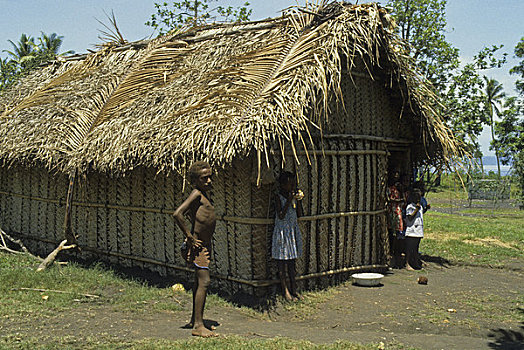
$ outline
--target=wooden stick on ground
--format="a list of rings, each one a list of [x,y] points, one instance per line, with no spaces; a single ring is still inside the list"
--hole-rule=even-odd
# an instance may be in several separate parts
[[[51,252],[42,262],[38,267],[36,271],[38,272],[43,270],[53,263],[56,257],[61,250],[71,249],[76,247],[76,245],[70,245],[66,246],[67,240],[63,240],[56,249]]]
[[[43,292],[48,292],[66,294],[75,294],[80,295],[86,297],[93,298],[97,298],[101,297],[99,295],[95,295],[82,293],[72,292],[56,290],[43,289],[33,288],[14,288],[10,290],[14,290],[32,291]]]

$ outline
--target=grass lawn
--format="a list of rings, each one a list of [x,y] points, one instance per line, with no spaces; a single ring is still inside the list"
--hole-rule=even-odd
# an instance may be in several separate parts
[[[424,254],[445,259],[455,263],[464,263],[497,267],[505,266],[517,260],[524,261],[524,212],[515,211],[507,215],[493,215],[464,216],[433,212],[428,212],[425,216],[425,236],[421,243],[421,250]],[[475,212],[472,210],[467,213]]]

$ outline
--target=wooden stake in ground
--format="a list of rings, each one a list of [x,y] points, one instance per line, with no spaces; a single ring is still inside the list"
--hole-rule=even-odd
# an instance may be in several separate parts
[[[43,270],[53,263],[56,257],[61,250],[76,248],[76,244],[66,246],[67,240],[63,240],[56,249],[51,252],[42,262],[38,267],[36,271],[38,272]]]

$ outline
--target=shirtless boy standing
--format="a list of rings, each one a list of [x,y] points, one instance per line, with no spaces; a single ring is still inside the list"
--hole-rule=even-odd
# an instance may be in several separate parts
[[[174,214],[175,220],[187,239],[187,243],[192,249],[190,261],[194,266],[196,274],[195,286],[193,290],[193,310],[191,319],[191,323],[193,327],[192,336],[211,337],[218,335],[206,328],[203,321],[203,314],[207,291],[210,281],[209,267],[211,254],[212,238],[216,224],[215,211],[209,197],[209,191],[211,188],[211,182],[212,171],[210,165],[206,162],[194,162],[189,169],[189,175],[190,181],[194,188],[190,195],[176,210]],[[184,216],[187,215],[191,222],[191,230],[188,230]]]

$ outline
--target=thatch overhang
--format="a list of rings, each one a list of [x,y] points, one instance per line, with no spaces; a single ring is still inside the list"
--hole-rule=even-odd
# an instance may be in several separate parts
[[[315,9],[291,9],[281,18],[241,24],[213,25],[185,30],[153,40],[134,43],[125,47],[109,46],[79,59],[53,63],[23,79],[0,97],[0,159],[9,162],[43,163],[48,168],[66,172],[91,169],[115,174],[124,173],[138,166],[151,166],[163,171],[181,171],[192,159],[206,159],[216,166],[225,166],[236,157],[255,152],[262,163],[271,151],[280,152],[285,144],[310,149],[317,148],[311,134],[319,134],[327,120],[330,99],[340,98],[340,82],[343,74],[350,74],[364,63],[363,72],[398,92],[419,133],[426,159],[445,160],[456,151],[455,141],[436,111],[438,102],[431,88],[416,72],[406,46],[394,32],[394,20],[377,4],[356,5],[332,3]]]

